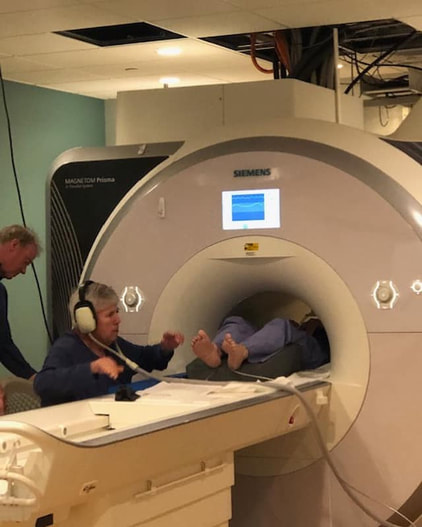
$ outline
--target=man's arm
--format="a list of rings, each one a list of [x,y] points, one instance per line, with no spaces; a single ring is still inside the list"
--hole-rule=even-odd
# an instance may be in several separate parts
[[[10,372],[19,377],[28,379],[33,376],[36,372],[25,359],[24,357],[13,341],[11,334],[7,316],[7,293],[5,287],[0,282],[0,361]]]

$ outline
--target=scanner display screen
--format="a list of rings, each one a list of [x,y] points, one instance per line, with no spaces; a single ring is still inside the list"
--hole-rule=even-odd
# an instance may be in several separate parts
[[[222,222],[223,230],[252,229],[280,228],[280,196],[279,189],[254,189],[250,190],[222,191]]]

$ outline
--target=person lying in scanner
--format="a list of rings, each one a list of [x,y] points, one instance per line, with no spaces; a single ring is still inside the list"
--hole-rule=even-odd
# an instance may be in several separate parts
[[[212,340],[203,329],[190,341],[194,352],[209,368],[217,368],[222,364],[222,360],[227,355],[227,365],[232,370],[238,370],[245,362],[252,363],[260,363],[270,360],[276,353],[284,353],[282,348],[290,344],[300,344],[300,370],[314,369],[329,361],[329,344],[327,335],[320,321],[315,318],[310,318],[300,325],[293,321],[282,318],[273,318],[260,329],[241,316],[228,316],[223,321],[216,335]]]
[[[105,348],[110,347],[148,371],[165,369],[173,355],[174,349],[184,342],[184,337],[181,333],[165,331],[159,344],[142,346],[131,343],[118,336],[120,321],[118,306],[118,296],[112,288],[104,284],[88,281],[77,289],[72,295],[69,302],[69,308],[72,319],[73,329],[55,341],[46,358],[42,370],[35,376],[34,389],[40,397],[42,406],[64,403],[107,394],[112,386],[129,383],[134,373],[125,363]]]

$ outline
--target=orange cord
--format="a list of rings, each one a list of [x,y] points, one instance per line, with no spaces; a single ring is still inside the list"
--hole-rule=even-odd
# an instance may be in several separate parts
[[[277,30],[274,34],[274,38],[276,51],[279,59],[289,73],[290,73],[291,69],[290,57],[289,55],[288,46],[284,34],[281,30]]]
[[[259,65],[256,58],[256,48],[255,50],[256,42],[256,33],[252,33],[250,36],[251,46],[251,58],[254,65],[260,72],[268,74],[272,74],[273,72],[273,68],[269,69],[266,69]]]

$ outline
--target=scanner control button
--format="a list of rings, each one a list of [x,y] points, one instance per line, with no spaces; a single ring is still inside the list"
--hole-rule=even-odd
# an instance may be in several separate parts
[[[138,300],[138,296],[133,292],[127,292],[124,298],[125,302],[128,306],[133,307],[137,304]]]
[[[141,290],[136,286],[126,286],[122,292],[120,296],[120,300],[124,308],[125,312],[138,312],[143,307],[145,298]]]
[[[383,286],[379,287],[376,294],[377,298],[380,302],[388,302],[392,299],[393,293],[393,291],[387,286]]]
[[[422,293],[422,280],[418,279],[416,280],[414,280],[411,286],[412,291],[416,294],[418,295]]]
[[[397,288],[394,283],[390,280],[381,280],[376,283],[372,291],[372,296],[379,310],[380,309],[392,309],[396,303],[399,296],[399,292]]]

